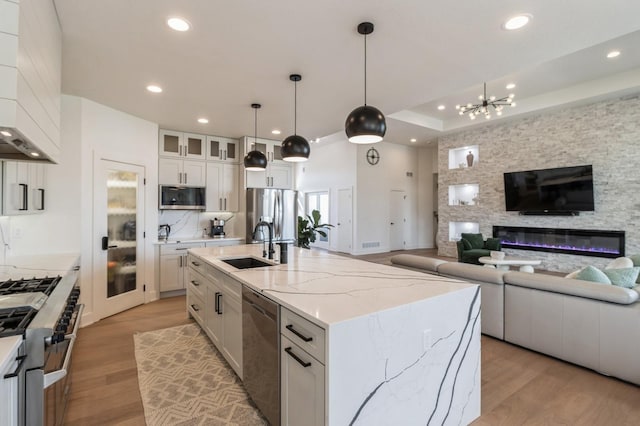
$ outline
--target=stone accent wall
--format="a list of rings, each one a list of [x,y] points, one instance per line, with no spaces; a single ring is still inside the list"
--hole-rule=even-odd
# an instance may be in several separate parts
[[[455,243],[449,241],[449,222],[476,222],[484,236],[492,236],[492,225],[523,226],[556,228],[626,230],[626,255],[640,254],[640,96],[598,102],[588,105],[545,112],[529,117],[494,123],[439,138],[439,201],[438,247],[440,256],[457,256]],[[505,212],[503,173],[508,172],[581,165],[593,164],[595,212],[582,212],[578,217],[546,216],[521,216],[516,212]],[[590,264],[601,268],[611,260],[603,258],[507,249],[507,254],[543,259],[541,269],[568,272]],[[479,185],[479,205],[448,206],[448,186],[466,183]],[[477,144],[479,148],[478,160],[472,168],[448,169],[449,150]]]

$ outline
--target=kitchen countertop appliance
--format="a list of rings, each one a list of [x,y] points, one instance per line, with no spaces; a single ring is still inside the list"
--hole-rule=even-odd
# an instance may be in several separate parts
[[[170,225],[166,224],[161,224],[163,225],[159,225],[158,234],[158,239],[167,241],[170,235],[171,229]]]
[[[18,366],[12,377],[17,377],[18,389],[18,422],[20,426],[29,425],[62,425],[71,383],[69,372],[72,352],[84,305],[78,304],[80,290],[76,285],[78,273],[76,268],[64,277],[53,277],[0,281],[0,337],[23,335],[25,340],[18,352]]]
[[[260,411],[268,419],[270,426],[280,426],[280,358],[279,305],[269,299],[243,286],[242,291],[242,328],[243,350],[243,384],[247,392]]]
[[[246,194],[246,206],[247,210],[246,219],[246,244],[259,242],[263,242],[269,238],[266,227],[261,227],[256,230],[256,226],[261,222],[266,222],[271,224],[273,233],[272,240],[274,243],[279,242],[291,242],[295,241],[297,234],[297,191],[289,190],[275,189],[248,188]]]
[[[210,220],[210,237],[215,238],[223,238],[225,235],[224,228],[225,222],[224,220],[220,220],[217,218],[212,219],[214,220]]]

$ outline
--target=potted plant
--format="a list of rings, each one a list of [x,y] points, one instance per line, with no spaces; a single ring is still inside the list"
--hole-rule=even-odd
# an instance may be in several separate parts
[[[316,242],[316,233],[321,235],[323,237],[327,237],[326,228],[330,228],[334,226],[330,224],[321,224],[320,221],[321,216],[319,210],[313,210],[312,213],[305,218],[298,216],[298,236],[297,243],[298,247],[310,249],[310,243]]]

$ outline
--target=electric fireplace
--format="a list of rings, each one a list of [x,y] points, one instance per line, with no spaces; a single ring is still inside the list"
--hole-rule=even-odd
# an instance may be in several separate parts
[[[493,237],[500,239],[503,248],[511,248],[525,250],[540,251],[571,254],[609,258],[617,258],[625,255],[625,231],[589,230],[504,226],[493,226]]]

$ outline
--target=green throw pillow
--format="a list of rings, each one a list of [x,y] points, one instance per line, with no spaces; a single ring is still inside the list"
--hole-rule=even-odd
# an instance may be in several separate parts
[[[611,280],[612,284],[618,286],[626,288],[631,288],[635,287],[638,276],[640,273],[640,267],[634,267],[630,268],[606,269],[602,272]]]
[[[594,282],[594,283],[609,284],[613,284],[609,278],[606,274],[593,266],[589,265],[583,269],[576,275],[575,279]]]
[[[500,241],[500,239],[496,238],[488,238],[486,241],[486,249],[494,251],[500,251],[501,246]]]
[[[471,245],[471,249],[480,249],[484,248],[484,239],[481,233],[462,233],[461,235],[462,239],[467,240]]]
[[[640,266],[640,254],[636,254],[638,255],[629,256],[629,257],[632,261],[635,268],[635,266]]]
[[[472,247],[471,243],[467,240],[463,238],[460,240],[462,241],[464,250],[471,250],[472,248]]]

